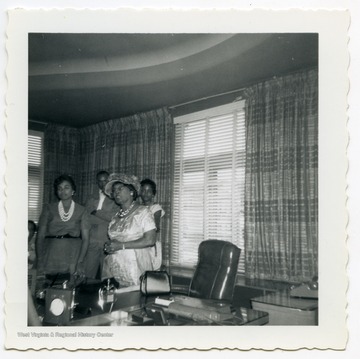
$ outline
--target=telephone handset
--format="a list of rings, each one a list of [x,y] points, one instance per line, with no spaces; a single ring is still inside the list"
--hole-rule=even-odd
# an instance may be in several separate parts
[[[302,285],[292,287],[290,290],[290,296],[293,297],[312,298],[317,299],[318,297],[318,277],[316,276],[317,277],[313,277],[311,281],[306,283],[300,284]]]

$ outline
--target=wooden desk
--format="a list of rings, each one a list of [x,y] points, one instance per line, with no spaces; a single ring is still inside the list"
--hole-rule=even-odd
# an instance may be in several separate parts
[[[80,304],[74,309],[74,317],[68,325],[73,326],[136,326],[159,325],[165,325],[158,318],[148,316],[144,308],[154,303],[156,297],[147,297],[141,296],[140,291],[122,292],[116,292],[115,301],[113,305],[107,304],[101,307],[98,300],[98,291],[95,289],[87,290],[83,288],[77,292],[75,302]],[[232,311],[233,317],[218,323],[210,323],[206,320],[202,321],[197,319],[181,317],[167,314],[167,320],[166,325],[174,326],[183,325],[227,325],[231,326],[236,325],[263,325],[267,323],[269,319],[268,313],[246,308],[237,307]]]
[[[318,325],[318,299],[310,299],[291,297],[289,290],[284,291],[276,292],[272,293],[252,299],[252,308],[256,310],[264,311],[269,313],[269,325]]]
[[[71,326],[143,326],[156,325],[181,326],[204,326],[215,325],[238,326],[258,326],[267,324],[269,319],[269,314],[264,312],[245,308],[236,308],[232,319],[225,320],[220,323],[210,323],[206,321],[196,320],[192,320],[188,318],[170,316],[166,324],[146,316],[144,317],[144,321],[141,323],[132,319],[133,314],[137,317],[144,316],[144,311],[138,306],[131,306],[131,307],[113,311],[110,313],[105,313],[74,321],[69,324]]]

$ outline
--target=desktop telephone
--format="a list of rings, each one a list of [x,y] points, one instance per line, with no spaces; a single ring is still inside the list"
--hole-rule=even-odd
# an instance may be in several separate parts
[[[310,282],[301,284],[301,285],[294,287],[293,286],[290,290],[290,295],[291,297],[312,298],[317,299],[318,297],[318,281],[317,277],[314,277]]]

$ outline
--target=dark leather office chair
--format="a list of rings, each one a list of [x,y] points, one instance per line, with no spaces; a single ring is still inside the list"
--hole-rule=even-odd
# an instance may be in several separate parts
[[[198,253],[198,263],[196,268],[188,290],[188,296],[205,299],[211,299],[227,301],[232,301],[234,287],[238,264],[241,250],[235,245],[229,242],[220,240],[208,240],[200,243]],[[178,291],[179,288],[172,287],[172,291]]]

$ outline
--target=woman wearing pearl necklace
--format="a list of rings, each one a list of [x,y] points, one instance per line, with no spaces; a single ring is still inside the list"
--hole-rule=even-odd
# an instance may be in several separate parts
[[[74,202],[73,197],[76,190],[76,186],[74,181],[70,175],[60,175],[54,182],[54,187],[55,193],[59,200],[58,202],[49,204],[44,207],[39,222],[39,226],[36,246],[38,259],[38,271],[51,275],[56,275],[62,273],[68,273],[84,277],[84,272],[83,262],[88,247],[89,239],[89,229],[90,227],[88,215],[84,207]]]
[[[148,208],[140,204],[136,201],[140,190],[140,184],[137,177],[123,174],[111,174],[106,185],[104,190],[106,194],[113,197],[115,201],[119,206],[119,211],[112,219],[109,225],[108,230],[109,241],[104,244],[104,251],[107,255],[104,260],[102,279],[111,278],[115,278],[123,288],[139,284],[139,278],[144,271],[153,270],[154,245],[156,238],[156,226],[152,215]]]

